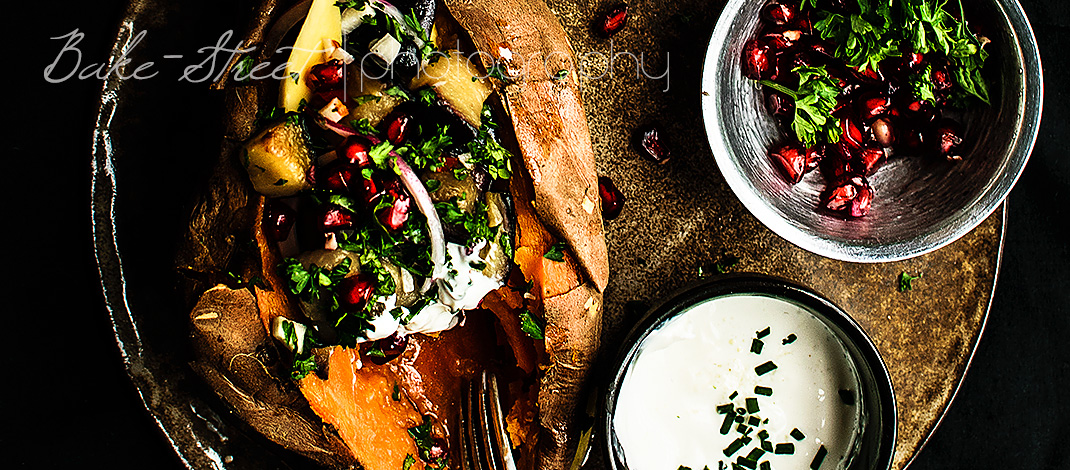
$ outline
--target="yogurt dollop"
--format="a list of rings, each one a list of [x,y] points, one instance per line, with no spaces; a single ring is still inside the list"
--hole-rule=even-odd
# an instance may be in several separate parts
[[[754,463],[768,462],[773,469],[806,469],[818,462],[821,469],[846,468],[853,456],[863,418],[859,379],[854,365],[839,339],[809,309],[782,299],[756,295],[738,295],[712,299],[692,306],[646,336],[623,379],[613,416],[613,428],[629,470],[676,470],[681,466],[697,469],[731,468],[740,458],[755,457]],[[728,414],[734,415],[730,425],[725,425]]]

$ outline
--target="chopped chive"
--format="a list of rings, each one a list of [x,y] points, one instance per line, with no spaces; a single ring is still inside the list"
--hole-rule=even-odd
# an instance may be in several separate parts
[[[689,467],[685,467],[687,466],[680,465],[677,470],[693,470]]]
[[[769,419],[767,418],[763,420],[763,424],[767,424],[769,423]]]
[[[736,409],[736,414],[741,415],[748,413],[746,412],[748,411],[744,408],[741,407]]]
[[[735,421],[736,423],[740,423],[744,422],[744,416],[741,414],[737,414],[735,417]]]
[[[768,439],[769,435],[768,431],[767,431],[763,429],[756,434],[760,438],[758,439],[764,440]]]
[[[768,441],[762,440],[761,445],[762,449],[767,451],[768,452],[772,452],[774,451],[774,447],[772,443]]]
[[[755,354],[761,354],[764,344],[764,342],[758,339],[753,339],[751,344],[750,351]]]
[[[768,461],[764,461],[760,463],[759,468],[761,470],[771,470],[771,466],[769,462]]]
[[[765,374],[777,368],[777,366],[772,361],[768,361],[756,367],[755,368],[755,372],[760,376]]]
[[[738,432],[745,435],[748,434],[748,429],[749,429],[747,425],[741,423],[741,424],[737,425],[736,430]]]
[[[718,464],[718,470],[725,470],[725,466],[723,461],[719,461]]]
[[[717,413],[719,414],[723,414],[732,413],[733,409],[733,404],[729,403],[727,404],[719,405],[716,409]]]
[[[747,424],[751,426],[758,426],[760,423],[761,419],[755,416],[750,416],[747,420]]]
[[[752,438],[748,436],[744,436],[739,439],[745,444],[745,445],[750,443],[752,440]]]
[[[785,345],[793,343],[797,338],[797,336],[796,335],[792,333],[782,340],[782,344]]]
[[[743,457],[737,457],[737,463],[741,466],[750,469],[756,469],[757,465],[756,461]]]
[[[731,444],[722,451],[726,457],[730,457],[743,447],[746,444],[739,438],[735,439]]]
[[[790,443],[776,443],[774,454],[794,454],[795,449],[794,444]]]
[[[756,386],[754,390],[754,393],[760,395],[767,396],[771,396],[772,394],[772,388],[763,386]]]
[[[731,465],[732,470],[745,470],[743,469],[745,468],[738,464],[733,462]]]
[[[732,400],[738,396],[738,392],[735,391],[729,396],[729,400]]]
[[[756,461],[760,459],[765,453],[765,451],[759,448],[754,448],[747,454],[746,458],[750,460]]]
[[[802,441],[805,437],[805,436],[799,429],[795,428],[790,433],[791,437],[799,441]]]
[[[756,398],[746,398],[746,406],[748,413],[756,413],[760,410],[758,402]]]
[[[720,433],[724,435],[728,434],[731,429],[732,423],[734,422],[735,414],[730,412],[730,413],[726,414],[723,422],[720,428]]]
[[[855,405],[855,398],[854,394],[851,390],[841,389],[839,393],[841,400],[845,405],[851,406]]]
[[[811,470],[818,470],[821,466],[827,454],[826,448],[822,444],[819,448],[815,456],[810,465]]]
[[[771,328],[767,327],[766,328],[760,331],[756,332],[757,338],[761,339],[770,334],[770,329]]]

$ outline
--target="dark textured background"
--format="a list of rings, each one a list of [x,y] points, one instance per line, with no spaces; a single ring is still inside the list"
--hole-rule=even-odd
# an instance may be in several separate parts
[[[13,235],[4,283],[8,336],[16,339],[4,350],[5,409],[0,447],[17,467],[110,466],[121,468],[181,468],[181,464],[143,407],[137,392],[126,378],[103,303],[92,250],[89,206],[89,147],[100,82],[93,79],[48,85],[41,74],[63,43],[49,38],[78,28],[87,34],[81,45],[83,65],[106,60],[123,1],[98,2],[53,2],[8,15],[7,103],[3,153],[8,178],[15,182],[4,207],[6,232]],[[1066,46],[1070,43],[1070,8],[1064,0],[1022,0],[1039,40],[1045,70],[1046,98],[1043,122],[1034,155],[1011,197],[1003,261],[989,321],[969,373],[951,409],[911,469],[1070,468],[1064,442],[1070,434],[1070,307],[1070,235],[1066,205],[1070,203],[1070,160],[1063,156],[1063,139],[1070,137]],[[183,98],[201,93],[198,85],[176,84],[173,107],[144,118],[158,122],[162,145],[179,145],[198,136],[169,135],[169,120],[182,117]],[[192,31],[188,51],[211,43],[224,28],[242,28],[238,7],[222,6],[202,30]],[[181,72],[174,67],[161,67],[161,76],[175,77]]]

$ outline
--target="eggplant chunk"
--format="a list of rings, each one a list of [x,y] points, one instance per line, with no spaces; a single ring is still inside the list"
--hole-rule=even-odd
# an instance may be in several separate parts
[[[247,171],[254,188],[258,192],[270,197],[281,197],[290,196],[311,187],[308,177],[308,172],[312,164],[312,151],[309,145],[304,126],[298,119],[286,119],[265,129],[245,144],[240,161]]]
[[[280,370],[281,360],[277,348],[260,321],[255,298],[248,289],[234,290],[221,285],[208,290],[200,298],[190,315],[192,337],[196,360],[190,365],[240,417],[273,441],[327,466],[344,468],[356,461],[346,444],[314,415],[302,394]]]
[[[415,89],[431,85],[435,91],[448,105],[451,109],[471,125],[478,128],[481,122],[481,114],[484,103],[491,92],[491,88],[485,81],[485,75],[480,73],[472,61],[457,51],[447,56],[439,56],[437,60],[425,67],[421,72],[412,82],[411,87]]]

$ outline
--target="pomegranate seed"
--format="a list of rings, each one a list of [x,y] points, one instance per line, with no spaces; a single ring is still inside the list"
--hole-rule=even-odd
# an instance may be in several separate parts
[[[879,118],[870,125],[869,140],[876,143],[882,147],[886,148],[894,146],[895,138],[894,127],[890,119],[886,118]]]
[[[321,231],[325,233],[346,229],[353,228],[352,214],[341,207],[336,205],[331,204],[326,206],[320,220]]]
[[[794,7],[777,2],[772,2],[765,6],[761,11],[761,15],[762,19],[771,24],[779,26],[785,25],[793,21],[796,16],[796,11]]]
[[[936,147],[939,156],[943,156],[949,160],[961,160],[962,156],[959,152],[963,140],[961,137],[961,128],[957,122],[947,119],[943,119],[936,128],[933,137]]]
[[[371,142],[366,138],[358,136],[352,136],[347,139],[343,145],[340,153],[341,157],[351,163],[362,167],[370,165],[372,161],[369,155],[369,151],[372,146]]]
[[[347,312],[363,310],[376,288],[376,280],[371,274],[361,273],[356,275],[347,277],[340,281],[334,290],[342,310]]]
[[[401,355],[405,351],[408,340],[408,336],[396,331],[395,333],[374,343],[383,354],[383,356],[371,355],[367,355],[367,358],[376,364],[381,365],[385,364]],[[382,314],[390,314],[385,312]]]
[[[435,460],[446,457],[447,453],[447,442],[443,439],[436,437],[432,440],[432,444],[429,449],[428,454],[431,459]]]
[[[793,185],[797,183],[801,180],[807,169],[807,157],[808,153],[798,142],[790,142],[772,150],[770,153],[770,157],[779,167],[786,180]]]
[[[765,102],[768,110],[773,116],[789,123],[794,116],[794,100],[782,93],[774,91],[767,91]]]
[[[810,10],[803,10],[805,11],[796,12],[794,20],[790,25],[794,29],[800,30],[804,33],[810,35],[814,34],[813,24],[810,13]]]
[[[853,168],[851,164],[851,155],[847,144],[841,143],[834,145],[827,145],[822,148],[824,157],[822,158],[820,167],[823,174],[827,181],[839,181],[854,172]]]
[[[671,154],[670,148],[664,138],[660,137],[659,131],[657,127],[652,125],[648,125],[638,129],[636,133],[636,146],[640,149],[642,154],[650,160],[660,164],[664,164],[670,160]]]
[[[880,147],[866,147],[857,153],[857,158],[853,160],[857,167],[858,172],[867,177],[872,175],[876,170],[878,166],[886,160],[886,154],[884,149]]]
[[[284,203],[273,199],[269,199],[265,210],[263,223],[267,233],[276,241],[285,241],[288,237],[292,228],[297,220],[296,213],[290,206]]]
[[[412,118],[409,114],[394,110],[385,117],[380,124],[380,126],[386,135],[388,141],[395,145],[399,144],[405,140],[411,127]]]
[[[386,186],[382,179],[381,173],[374,173],[371,179],[364,178],[362,174],[358,174],[359,180],[351,181],[350,189],[350,193],[363,203],[365,208],[372,208],[374,204],[382,195],[386,193]]]
[[[860,148],[862,145],[863,136],[859,128],[852,117],[849,116],[841,119],[841,128],[843,132],[843,138],[842,140],[850,145],[854,148]]]
[[[755,80],[771,79],[774,72],[769,46],[765,42],[758,39],[753,39],[744,44],[742,60],[743,75],[748,78]]]
[[[901,148],[905,149],[911,153],[917,155],[925,151],[927,138],[923,132],[916,128],[908,128],[901,131],[897,139],[900,144],[897,148]]]
[[[610,8],[598,26],[602,34],[606,37],[610,37],[624,27],[626,23],[628,12],[627,4],[621,3]]]
[[[335,59],[325,63],[316,65],[311,68],[305,80],[307,85],[315,92],[318,92],[341,85],[344,80],[344,65],[342,61]]]
[[[892,105],[891,99],[886,96],[874,93],[860,96],[856,101],[857,112],[863,121],[869,121],[885,114]]]
[[[317,187],[331,191],[343,193],[349,192],[349,187],[354,177],[361,177],[360,168],[342,159],[338,159],[318,169],[316,179]]]
[[[832,211],[846,216],[855,218],[864,216],[869,212],[873,196],[873,192],[866,178],[862,176],[854,175],[842,179],[829,187],[822,197],[822,205]]]
[[[610,178],[605,176],[598,177],[599,193],[601,201],[602,214],[604,219],[611,220],[619,216],[626,201],[625,197],[616,187]]]
[[[391,207],[384,209],[379,212],[378,217],[383,226],[391,231],[395,231],[401,228],[408,219],[412,202],[411,197],[398,186],[395,180],[387,193],[394,197],[394,202]]]
[[[770,51],[776,54],[781,54],[794,45],[802,36],[800,31],[796,30],[786,30],[784,31],[765,34],[762,38],[769,47]]]
[[[820,144],[812,148],[806,150],[806,162],[805,166],[807,172],[818,167],[825,157],[834,146],[830,144]]]
[[[934,67],[930,75],[931,80],[934,86],[934,91],[938,93],[943,93],[948,91],[953,85],[953,83],[950,75],[945,68],[941,67],[940,68]]]

